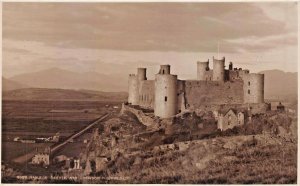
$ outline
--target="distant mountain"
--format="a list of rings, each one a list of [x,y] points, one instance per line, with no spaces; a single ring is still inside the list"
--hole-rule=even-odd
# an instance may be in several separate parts
[[[83,100],[104,101],[126,101],[128,96],[129,95],[125,92],[104,92],[94,91],[82,90],[84,91],[76,90],[57,89],[37,88],[23,88],[25,89],[20,89],[8,91],[3,92],[3,99],[6,100]]]
[[[298,82],[297,73],[298,72],[285,72],[278,70],[266,70],[268,71],[263,71],[259,73],[265,74],[265,98],[268,99],[297,99]]]
[[[85,89],[101,91],[112,92],[127,91],[127,76],[123,74],[123,75],[116,74],[108,75],[102,74],[95,72],[78,73],[70,71],[57,68],[52,68],[32,73],[20,74],[9,79],[15,81],[16,81],[22,84],[26,84],[31,87],[42,88],[49,88],[72,89]]]
[[[3,91],[7,91],[19,89],[24,88],[28,88],[28,86],[24,84],[22,84],[18,82],[11,80],[10,80],[6,78],[2,77],[2,89]]]
[[[4,79],[3,82],[4,90],[14,90],[20,88],[34,87],[39,88],[62,89],[67,89],[80,90],[81,93],[95,94],[99,96],[103,96],[99,92],[127,92],[127,86],[128,80],[126,74],[115,74],[107,75],[94,72],[78,73],[70,71],[56,68],[49,69],[33,73],[22,74],[13,77],[9,79]],[[290,98],[297,99],[297,73],[285,72],[278,70],[268,70],[259,72],[265,74],[265,99],[281,99]],[[113,97],[113,94],[109,95]],[[96,92],[90,91],[95,90]]]

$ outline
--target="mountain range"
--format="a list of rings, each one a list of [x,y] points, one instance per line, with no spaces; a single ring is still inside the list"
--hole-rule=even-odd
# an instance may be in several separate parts
[[[298,81],[297,72],[285,72],[278,70],[266,70],[268,71],[263,71],[259,73],[265,74],[265,84],[264,82],[265,90],[265,98],[270,99],[297,99],[298,95],[297,93],[298,91]]]
[[[49,88],[72,89],[83,89],[92,90],[113,92],[126,91],[127,89],[127,75],[118,74],[106,75],[95,72],[91,72],[79,73],[57,68],[48,69],[36,72],[17,75],[8,79],[22,84],[27,85],[31,87],[38,88]]]
[[[127,92],[127,74],[115,74],[107,75],[94,72],[79,73],[57,68],[52,68],[36,72],[17,75],[10,78],[2,78],[3,90],[4,92],[9,91],[15,95],[22,95],[26,93],[29,94],[39,94],[32,97],[40,95],[43,89],[54,89],[50,91],[55,95],[56,95],[65,88],[64,94],[70,91],[74,91],[72,95],[76,95],[75,97],[85,98],[89,96],[94,99],[95,95],[108,96],[108,91],[111,96],[113,92]],[[269,70],[260,72],[265,74],[265,99],[281,99],[289,97],[297,98],[297,72],[292,73],[290,72],[285,72],[278,70]],[[24,89],[23,94],[17,93],[21,91],[16,89]],[[79,95],[79,92],[86,96]],[[8,96],[8,92],[3,95]],[[29,89],[34,88],[36,89]]]
[[[12,80],[2,77],[2,89],[5,91],[15,90],[18,89],[26,88],[30,87],[26,85]]]

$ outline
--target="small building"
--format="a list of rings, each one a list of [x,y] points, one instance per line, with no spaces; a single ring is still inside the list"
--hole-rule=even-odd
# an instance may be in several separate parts
[[[234,128],[235,126],[244,125],[245,121],[245,112],[241,111],[237,111],[233,109],[230,109],[226,112],[220,112],[218,118],[218,129],[221,129],[221,131],[224,131],[228,129]]]
[[[50,164],[50,160],[49,155],[50,154],[40,153],[38,154],[37,154],[33,157],[31,163],[33,164],[42,165],[46,166],[44,165],[48,165]]]
[[[12,140],[16,142],[20,141],[20,137],[16,137]]]
[[[60,135],[59,132],[57,133],[53,136],[51,141],[57,143],[55,142],[59,142]]]
[[[283,105],[282,104],[280,101],[277,107],[277,111],[284,111],[285,110],[285,106]]]

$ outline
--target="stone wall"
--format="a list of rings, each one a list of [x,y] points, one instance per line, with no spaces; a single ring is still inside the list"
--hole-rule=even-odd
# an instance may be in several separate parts
[[[149,128],[158,128],[159,126],[158,121],[153,117],[151,117],[142,112],[142,110],[136,109],[124,104],[122,104],[121,114],[122,113],[126,111],[133,113],[141,123]]]
[[[264,103],[260,103],[256,104],[228,104],[216,105],[218,104],[210,105],[203,105],[195,109],[191,109],[189,110],[193,110],[197,113],[195,114],[201,113],[201,111],[210,111],[227,110],[231,109],[242,110],[246,110],[250,109],[251,110],[251,114],[257,114],[267,112],[265,111],[270,110],[270,104]]]
[[[211,81],[200,81],[189,80],[185,81],[185,92],[186,104],[187,108],[202,108],[200,107],[206,105],[221,104],[242,104],[243,102],[243,81],[227,82],[224,83]]]
[[[148,80],[146,81],[140,81],[139,84],[139,104],[141,107],[148,108],[153,108],[154,106],[154,80]]]

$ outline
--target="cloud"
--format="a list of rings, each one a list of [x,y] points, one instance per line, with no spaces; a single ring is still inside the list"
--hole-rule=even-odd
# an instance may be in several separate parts
[[[127,74],[136,72],[136,67],[148,67],[149,78],[154,78],[154,74],[158,72],[159,64],[172,64],[172,73],[178,74],[180,78],[195,78],[196,70],[195,65],[197,60],[206,60],[217,55],[218,42],[220,45],[220,56],[226,56],[226,60],[233,62],[235,66],[246,68],[255,72],[275,68],[287,71],[297,71],[297,6],[294,2],[280,3],[16,3],[4,2],[3,10],[3,74],[9,77],[17,74],[36,71],[54,67],[80,72],[95,71],[106,74],[119,73]]]
[[[36,41],[42,42],[48,45],[72,48],[86,48],[116,50],[143,51],[184,51],[193,52],[197,51],[208,52],[216,51],[216,46],[218,41],[225,43],[228,40],[235,40],[250,37],[260,38],[272,36],[281,35],[289,31],[291,25],[297,25],[296,20],[291,20],[289,28],[285,27],[281,19],[274,19],[268,15],[268,7],[273,7],[265,3],[4,3],[3,10],[3,38]],[[239,43],[229,43],[233,46],[226,46],[223,50],[227,52],[237,52],[241,49],[248,49]],[[269,47],[262,48],[260,49],[269,49]]]
[[[236,48],[237,51],[242,52],[256,52],[263,51],[276,48],[280,48],[284,46],[297,46],[297,37],[298,37],[297,33],[286,33],[288,34],[274,35],[268,36],[260,38],[260,37],[253,36],[249,37],[234,39],[229,39],[225,41],[226,45],[232,46],[236,46],[236,45],[240,46],[240,48]]]

